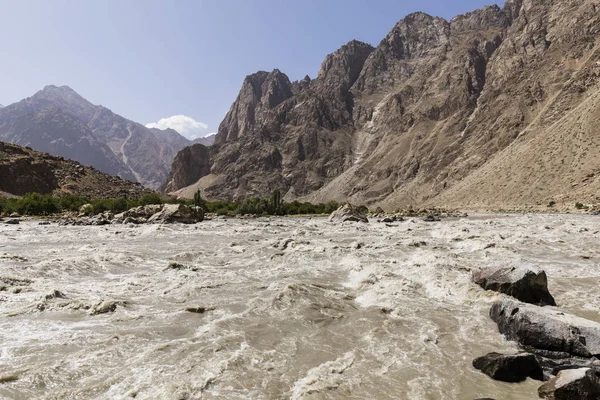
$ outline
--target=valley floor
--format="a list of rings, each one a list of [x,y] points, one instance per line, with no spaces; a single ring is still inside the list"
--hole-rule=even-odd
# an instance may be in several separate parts
[[[149,399],[286,399],[471,399],[482,397],[515,400],[536,398],[539,382],[529,380],[519,385],[495,382],[472,368],[472,359],[492,351],[507,352],[518,350],[516,345],[503,339],[488,316],[490,305],[502,295],[484,291],[469,281],[473,268],[495,265],[539,266],[547,271],[550,290],[563,310],[600,322],[600,300],[596,294],[600,281],[599,218],[587,215],[506,215],[496,214],[428,223],[416,218],[393,224],[378,223],[333,225],[323,218],[274,218],[214,220],[190,226],[159,225],[82,227],[42,226],[33,220],[16,225],[0,225],[0,334],[0,399],[109,399],[124,398]]]

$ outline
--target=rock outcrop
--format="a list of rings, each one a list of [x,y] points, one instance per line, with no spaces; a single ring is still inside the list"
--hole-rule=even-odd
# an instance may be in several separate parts
[[[479,370],[490,377],[495,380],[507,382],[521,382],[529,378],[537,380],[543,380],[543,371],[535,355],[527,353],[512,355],[506,355],[495,353],[491,353],[473,360],[473,367]]]
[[[170,193],[182,187],[186,187],[192,185],[200,179],[210,174],[211,168],[211,149],[201,144],[197,144],[187,147],[178,153],[172,166],[172,169],[162,190],[163,192]]]
[[[558,375],[543,385],[538,389],[539,397],[548,400],[596,400],[600,398],[600,379],[597,372],[588,368],[577,369],[561,371]]]
[[[7,143],[0,142],[0,192],[18,196],[33,192],[44,194],[52,194],[59,197],[70,194],[90,199],[113,198],[126,198],[135,199],[154,192],[136,183],[102,173],[91,167],[86,167],[76,162]]]
[[[498,292],[506,294],[526,303],[555,306],[556,304],[553,296],[549,293],[547,285],[547,277],[545,271],[535,271],[527,268],[507,267],[488,267],[473,272],[472,281],[484,289]]]
[[[521,346],[544,355],[549,355],[555,358],[560,357],[564,358],[575,356],[587,358],[600,356],[600,324],[589,320],[565,313],[555,309],[544,308],[511,300],[505,300],[494,303],[490,311],[490,317],[497,323],[500,333],[504,334],[508,339],[517,341]]]
[[[447,21],[421,13],[411,14],[398,23],[374,50],[370,45],[353,41],[326,58],[317,78],[291,82],[281,71],[261,72],[247,77],[237,98],[220,127],[209,174],[202,177],[188,189],[174,185],[168,188],[188,198],[199,188],[210,199],[234,200],[265,195],[278,188],[287,200],[334,201],[381,205],[389,210],[407,206],[474,207],[545,207],[549,200],[597,202],[594,196],[600,188],[600,163],[594,155],[600,150],[596,123],[600,114],[600,50],[596,40],[600,31],[597,0],[547,1],[509,0],[504,7],[490,6]],[[172,176],[170,180],[185,185],[186,180]],[[176,165],[171,169],[184,170]]]
[[[115,215],[110,221],[113,223],[133,223],[137,224],[146,223],[162,224],[167,223],[178,223],[191,224],[204,221],[204,210],[199,207],[191,207],[180,204],[165,204],[163,205],[149,205],[136,207],[122,213]]]
[[[362,214],[358,208],[353,206],[350,204],[345,204],[331,214],[328,221],[335,222],[359,222],[368,223],[369,221],[367,217],[363,214]]]

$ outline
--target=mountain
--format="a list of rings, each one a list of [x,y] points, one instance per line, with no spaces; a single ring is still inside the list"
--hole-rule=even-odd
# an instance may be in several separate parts
[[[139,182],[150,188],[158,188],[167,178],[172,161],[179,150],[192,143],[173,130],[162,131],[148,128],[138,123],[126,119],[104,107],[92,104],[67,86],[48,86],[29,98],[0,109],[0,140],[31,147],[37,150],[72,159],[87,165],[91,165],[106,173]]]
[[[169,182],[178,183],[167,187],[177,194],[188,198],[199,188],[207,198],[230,200],[265,195],[278,188],[287,199],[350,201],[394,208],[408,205],[481,208],[544,207],[550,202],[599,202],[595,195],[600,185],[599,132],[595,127],[600,116],[600,44],[597,40],[600,29],[598,0],[508,0],[503,8],[493,5],[447,20],[416,12],[401,20],[375,48],[353,40],[326,58],[316,79],[291,82],[281,71],[259,72],[247,77],[235,102],[221,124],[211,153],[184,150],[176,157]],[[176,173],[186,174],[186,168],[203,173],[194,184],[183,187],[195,173],[179,178]]]
[[[137,198],[153,192],[137,184],[117,177],[102,173],[91,167],[84,166],[76,162],[23,147],[3,142],[0,142],[0,175],[11,179],[0,179],[0,194],[6,194],[19,196],[31,192],[37,192],[43,194],[53,194],[59,196],[71,194],[91,199],[112,198]]]
[[[191,143],[197,144],[201,144],[205,146],[212,146],[214,143],[216,138],[216,134],[212,134],[207,136],[194,139]]]

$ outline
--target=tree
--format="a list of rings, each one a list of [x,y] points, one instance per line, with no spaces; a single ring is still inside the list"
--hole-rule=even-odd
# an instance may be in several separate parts
[[[269,203],[270,213],[276,215],[281,214],[282,209],[281,196],[280,192],[279,190],[275,190],[272,194],[271,198]]]

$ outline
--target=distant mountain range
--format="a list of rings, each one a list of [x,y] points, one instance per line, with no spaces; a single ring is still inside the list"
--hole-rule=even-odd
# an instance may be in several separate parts
[[[216,138],[216,134],[212,134],[208,136],[195,139],[191,142],[194,144],[201,144],[205,146],[212,146],[214,143]]]
[[[178,151],[193,143],[172,129],[165,130],[151,129],[123,117],[102,106],[94,105],[67,86],[47,86],[33,96],[0,109],[0,140],[28,147],[44,152],[74,160],[86,165],[90,165],[107,174],[116,175],[129,180],[138,182],[149,188],[156,189],[166,180],[173,160]],[[211,144],[208,138],[205,143]]]
[[[390,209],[411,205],[419,207],[517,208],[528,207],[546,208],[547,204],[600,204],[600,41],[599,5],[597,0],[507,0],[504,7],[490,6],[447,20],[416,12],[400,21],[376,47],[353,40],[325,58],[317,78],[292,82],[280,71],[254,73],[245,78],[237,98],[219,128],[215,145],[207,150],[197,144],[181,151],[175,160],[165,190],[189,198],[200,188],[207,199],[234,200],[267,195],[278,188],[286,200],[300,199],[316,202],[331,200],[377,205]]]

